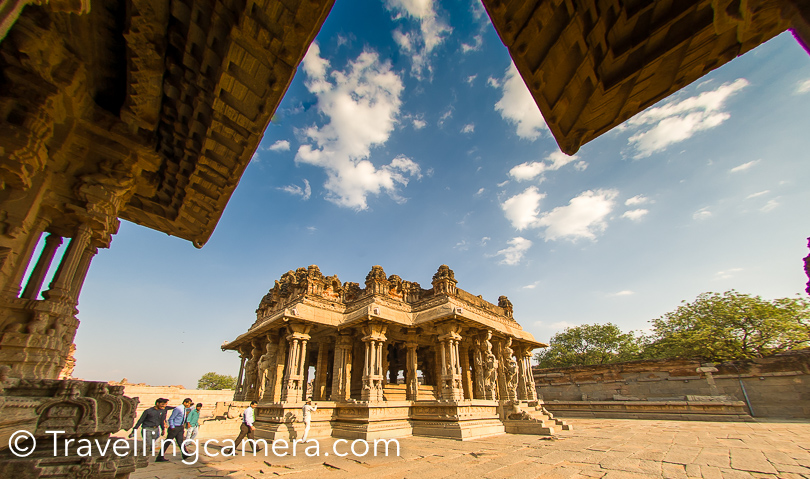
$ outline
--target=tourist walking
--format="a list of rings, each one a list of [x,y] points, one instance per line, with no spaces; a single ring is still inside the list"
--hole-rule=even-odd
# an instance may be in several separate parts
[[[254,435],[255,429],[254,423],[255,421],[255,416],[254,407],[258,404],[255,400],[250,402],[249,407],[245,409],[243,416],[243,420],[240,426],[240,432],[235,442],[235,446],[239,446],[246,437],[251,440],[254,448],[257,448]]]
[[[167,439],[170,443],[173,439],[181,451],[181,455],[184,460],[189,456],[185,451],[183,447],[184,434],[186,419],[186,409],[191,407],[193,403],[192,398],[187,398],[183,400],[182,406],[175,407],[168,420],[168,430]]]
[[[199,425],[199,415],[203,405],[202,403],[197,403],[195,409],[189,408],[186,415],[186,432],[185,441],[192,441],[196,439],[198,433]]]
[[[169,399],[159,398],[155,402],[155,406],[145,410],[133,428],[131,435],[134,435],[140,427],[142,440],[150,445],[150,455],[155,455],[155,443],[165,432],[167,428],[166,414],[167,416],[166,406]],[[161,462],[166,461],[163,455],[163,448],[160,446],[158,456],[155,462]]]
[[[303,443],[307,441],[307,437],[310,429],[311,417],[311,413],[317,409],[317,405],[313,406],[311,400],[307,400],[302,409],[302,418],[305,425],[304,433],[302,439]]]

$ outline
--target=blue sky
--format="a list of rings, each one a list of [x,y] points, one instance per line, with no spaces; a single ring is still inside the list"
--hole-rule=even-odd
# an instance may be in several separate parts
[[[186,241],[124,222],[110,249],[98,252],[80,299],[75,376],[90,380],[118,380],[193,387],[204,372],[238,373],[236,353],[221,353],[218,346],[248,329],[260,299],[285,271],[317,263],[324,274],[361,283],[373,264],[427,288],[438,265],[449,264],[462,288],[494,302],[505,293],[515,305],[515,318],[541,342],[570,325],[612,322],[629,331],[647,328],[651,320],[706,291],[736,290],[769,298],[791,296],[804,290],[802,259],[807,253],[810,152],[810,58],[789,35],[782,35],[712,73],[585,146],[573,158],[561,154],[480,4],[470,1],[389,0],[381,3],[338,1],[300,68],[208,244],[199,251]]]

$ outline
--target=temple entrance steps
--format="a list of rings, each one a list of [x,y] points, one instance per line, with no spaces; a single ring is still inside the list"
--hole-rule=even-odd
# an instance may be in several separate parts
[[[383,394],[384,400],[389,401],[405,401],[407,394],[407,385],[403,384],[386,384],[383,390]]]

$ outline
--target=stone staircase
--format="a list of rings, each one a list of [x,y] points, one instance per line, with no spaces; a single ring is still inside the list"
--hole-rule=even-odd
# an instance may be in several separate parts
[[[404,384],[386,384],[383,390],[384,399],[388,401],[406,401],[406,395],[407,386]],[[419,384],[418,393],[418,401],[432,401],[436,400],[435,386]]]

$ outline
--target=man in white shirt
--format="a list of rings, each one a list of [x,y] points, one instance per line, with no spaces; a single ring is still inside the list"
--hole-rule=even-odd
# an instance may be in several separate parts
[[[310,429],[311,417],[311,413],[317,409],[317,406],[313,406],[311,400],[307,400],[302,409],[302,418],[305,425],[305,428],[302,440],[303,442],[307,442],[307,436]]]
[[[255,420],[254,407],[258,404],[255,400],[250,402],[250,406],[244,410],[242,423],[240,427],[240,433],[235,442],[236,447],[239,447],[242,441],[246,437],[255,442],[254,434],[255,430],[254,424]],[[253,447],[256,447],[256,443],[253,442]]]

